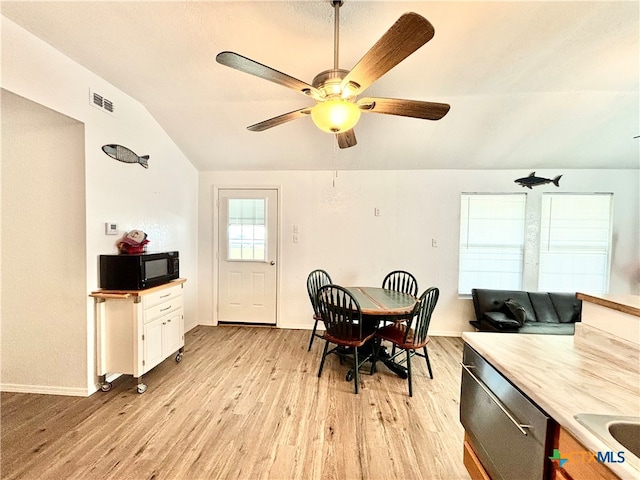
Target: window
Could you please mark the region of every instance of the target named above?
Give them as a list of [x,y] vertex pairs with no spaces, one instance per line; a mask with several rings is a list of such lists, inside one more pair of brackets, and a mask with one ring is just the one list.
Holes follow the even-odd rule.
[[461,198],[461,218],[459,264],[459,284],[458,289],[460,294],[470,294],[472,288],[521,289],[523,276],[525,219],[526,194],[463,194]]
[[595,293],[605,293],[608,288],[611,242],[612,194],[543,194],[542,201],[540,251],[538,291],[563,291],[568,292],[583,291]]
[[227,232],[228,246],[228,260],[236,260],[265,261],[266,257],[265,238],[266,225],[265,227],[265,211],[266,203],[265,199],[228,199],[228,228]]

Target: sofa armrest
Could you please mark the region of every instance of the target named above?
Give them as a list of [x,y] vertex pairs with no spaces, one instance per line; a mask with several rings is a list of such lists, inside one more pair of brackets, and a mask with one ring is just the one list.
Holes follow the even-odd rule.
[[501,331],[515,331],[519,330],[522,326],[518,321],[508,317],[507,315],[501,312],[491,311],[483,313],[480,323],[487,323]]

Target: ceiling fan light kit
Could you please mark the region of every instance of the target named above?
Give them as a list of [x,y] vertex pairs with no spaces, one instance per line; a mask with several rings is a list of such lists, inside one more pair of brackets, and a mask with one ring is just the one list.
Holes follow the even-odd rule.
[[356,125],[360,118],[360,109],[357,104],[338,97],[319,102],[311,109],[311,116],[314,123],[319,129],[329,133],[340,133],[351,129]]
[[220,52],[216,57],[218,63],[287,87],[315,100],[315,105],[290,112],[247,127],[250,131],[262,131],[287,122],[310,115],[314,123],[320,130],[335,134],[339,148],[348,148],[358,144],[353,129],[359,120],[361,111],[423,119],[438,120],[446,115],[450,108],[448,104],[389,98],[364,98],[357,101],[357,96],[361,94],[379,78],[433,38],[434,30],[430,22],[418,14],[411,12],[403,14],[354,67],[351,71],[339,69],[338,64],[339,38],[339,10],[344,0],[330,0],[335,12],[334,35],[334,68],[320,73],[314,78],[311,85],[234,52]]

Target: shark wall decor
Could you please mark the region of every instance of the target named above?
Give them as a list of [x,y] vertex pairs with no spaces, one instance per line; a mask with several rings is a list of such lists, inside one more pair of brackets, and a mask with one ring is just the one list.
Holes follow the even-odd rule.
[[553,179],[544,178],[535,176],[535,172],[530,172],[529,176],[520,178],[515,180],[514,182],[522,186],[530,189],[534,186],[545,185],[543,184],[553,183],[557,187],[559,187],[559,181],[562,175],[558,175]]

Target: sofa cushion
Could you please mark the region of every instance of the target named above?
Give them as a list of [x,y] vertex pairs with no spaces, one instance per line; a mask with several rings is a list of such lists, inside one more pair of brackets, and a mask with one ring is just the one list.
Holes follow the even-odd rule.
[[573,335],[575,331],[575,323],[558,323],[528,322],[523,327],[518,330],[518,333],[523,334],[539,334],[562,335]]
[[554,305],[560,323],[573,323],[581,321],[581,313],[582,301],[576,297],[576,295],[572,293],[549,293],[549,297]]
[[534,310],[535,310],[536,318],[537,322],[544,323],[559,323],[559,317],[548,293],[544,292],[529,292],[529,297]]
[[511,318],[515,319],[521,327],[526,322],[527,318],[526,312],[523,306],[515,300],[509,297],[504,303],[506,308],[508,312],[507,315]]
[[488,323],[496,328],[500,330],[507,331],[517,331],[522,325],[521,323],[514,319],[508,317],[505,313],[501,312],[489,311],[491,312],[485,312],[482,317],[482,321]]

